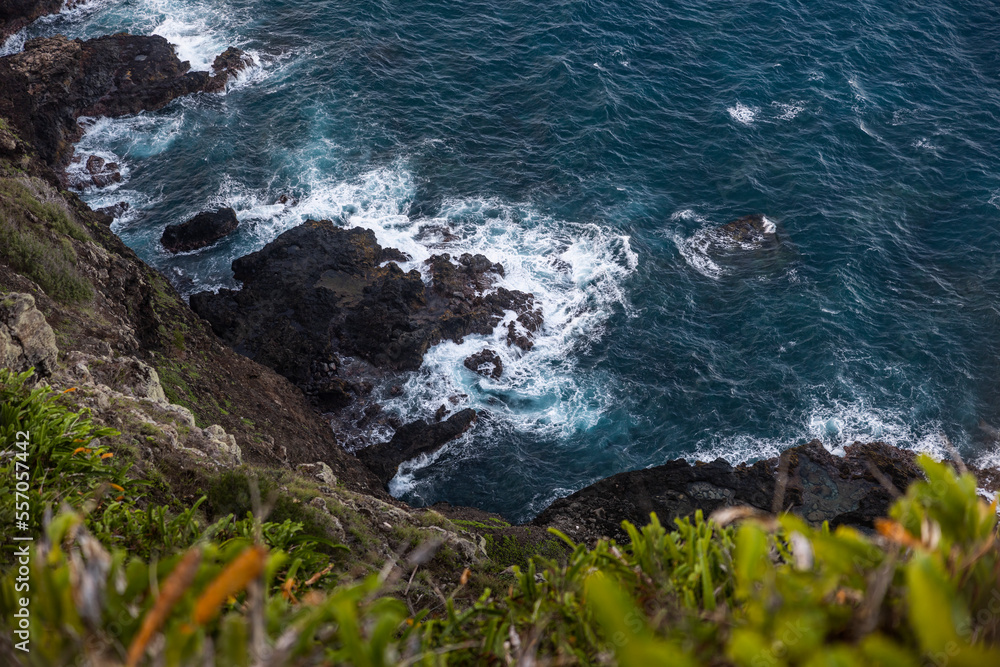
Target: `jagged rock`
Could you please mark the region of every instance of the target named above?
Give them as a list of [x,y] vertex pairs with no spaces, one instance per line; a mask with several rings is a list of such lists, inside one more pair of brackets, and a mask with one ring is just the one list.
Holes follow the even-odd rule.
[[8,119],[23,139],[34,146],[45,161],[56,168],[66,166],[73,152],[73,143],[83,134],[75,119],[81,116],[118,116],[161,108],[175,98],[197,92],[214,92],[222,90],[229,75],[225,70],[215,75],[206,72],[191,72],[189,63],[178,60],[172,46],[161,36],[138,36],[121,33],[85,41],[69,39],[60,35],[27,41],[24,51],[0,59],[0,115]]
[[168,403],[156,370],[146,363],[134,357],[128,356],[123,356],[103,361],[99,364],[90,363],[90,371],[97,381],[108,385],[125,394],[159,403]]
[[[355,355],[380,368],[406,370],[419,368],[427,348],[445,339],[458,341],[472,333],[489,334],[509,310],[521,313],[534,311],[533,295],[492,286],[504,269],[481,255],[464,255],[454,262],[448,254],[434,256],[428,262],[432,280],[428,288],[416,270],[405,273],[389,259],[398,259],[398,252],[381,248],[370,229],[341,229],[329,221],[309,221],[279,236],[260,251],[234,261],[234,277],[243,282],[243,289],[194,294],[190,306],[211,324],[213,329],[237,350],[300,384],[315,384],[314,363],[336,354]],[[317,386],[318,391],[349,401],[350,390],[326,374]]]
[[240,72],[253,65],[253,59],[240,49],[235,47],[229,47],[214,59],[212,69],[216,76],[235,76]]
[[299,464],[296,469],[301,473],[312,477],[322,482],[329,487],[333,487],[337,485],[337,479],[332,470],[326,463],[320,461],[315,463],[307,464]]
[[778,238],[775,225],[762,214],[755,214],[741,217],[717,229],[719,235],[743,245],[750,245],[758,247],[772,246],[778,243]]
[[10,368],[16,371],[24,371],[31,367],[35,368],[36,375],[41,376],[49,375],[55,370],[58,353],[55,335],[44,316],[35,306],[34,296],[22,293],[9,293],[0,297],[0,366]]
[[166,250],[173,253],[190,251],[202,248],[212,244],[236,230],[239,224],[235,210],[227,207],[213,212],[202,212],[185,222],[180,224],[168,225],[162,235],[161,242]]
[[503,371],[503,367],[501,359],[497,353],[490,349],[485,349],[468,357],[464,361],[464,366],[472,371],[482,375],[496,379],[500,378]]
[[[893,496],[870,471],[873,466],[898,489],[903,490],[913,481],[924,478],[914,461],[914,454],[883,443],[855,444],[847,447],[843,459],[830,454],[818,440],[783,452],[781,457],[733,467],[723,460],[692,465],[681,459],[648,469],[622,473],[600,481],[553,503],[532,522],[536,525],[557,527],[573,539],[588,541],[604,536],[627,539],[619,524],[625,519],[641,526],[648,522],[650,512],[655,512],[662,523],[669,526],[673,518],[691,515],[700,508],[706,515],[720,508],[735,505],[747,505],[762,511],[789,510],[816,524],[827,521],[833,526],[844,524],[870,530],[875,518],[886,515]],[[783,466],[787,466],[785,488],[780,485]]]
[[205,436],[224,458],[228,458],[230,463],[237,465],[242,464],[242,452],[238,445],[234,436],[228,433],[219,425],[212,425],[203,430]]
[[398,429],[389,442],[370,446],[358,452],[358,457],[379,479],[386,486],[396,474],[400,464],[423,454],[433,453],[445,444],[466,432],[476,420],[476,412],[471,409],[465,409],[453,415],[445,421],[431,424],[421,420],[404,425]]
[[62,8],[64,0],[4,0],[0,5],[0,42],[4,41],[7,37],[23,28],[41,16],[58,13]]
[[105,224],[110,225],[116,219],[125,214],[130,208],[129,202],[122,201],[110,206],[100,208],[94,211],[102,217]]

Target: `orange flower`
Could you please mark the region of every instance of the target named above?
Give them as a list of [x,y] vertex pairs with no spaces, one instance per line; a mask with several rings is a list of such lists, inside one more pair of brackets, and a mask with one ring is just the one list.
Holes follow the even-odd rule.
[[102,460],[106,459],[111,458],[115,455],[114,454],[110,452],[101,455]]
[[223,570],[208,586],[197,601],[194,612],[194,623],[202,625],[214,619],[224,601],[245,588],[248,583],[258,576],[263,570],[267,555],[267,551],[263,546],[255,545],[246,549]]
[[91,450],[89,448],[81,446],[81,447],[76,448],[72,453],[74,456],[79,453],[90,453]]
[[111,488],[112,488],[120,492],[124,492],[124,488],[122,486],[112,483],[110,483]]
[[200,548],[194,547],[185,555],[174,569],[160,588],[160,594],[153,607],[147,614],[139,631],[129,647],[127,663],[128,667],[134,667],[138,665],[149,642],[165,621],[171,610],[191,584],[198,569],[201,559],[201,553]]
[[874,523],[877,532],[884,537],[893,542],[909,547],[920,547],[921,543],[919,539],[910,534],[901,524],[891,519],[877,518]]
[[75,387],[71,387],[73,388],[69,388],[63,391],[62,394],[64,394],[72,392],[77,391],[77,388]]

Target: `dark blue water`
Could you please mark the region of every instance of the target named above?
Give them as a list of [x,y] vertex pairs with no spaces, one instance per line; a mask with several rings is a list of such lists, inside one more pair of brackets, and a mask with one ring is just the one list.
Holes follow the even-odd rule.
[[[115,228],[131,246],[188,292],[233,283],[228,263],[305,219],[343,213],[420,260],[435,252],[478,250],[508,266],[507,285],[537,293],[549,324],[535,349],[522,357],[495,340],[508,372],[496,382],[464,370],[461,359],[490,342],[481,338],[437,347],[391,407],[409,417],[428,416],[451,395],[482,412],[477,428],[434,459],[413,464],[393,482],[395,492],[415,504],[446,500],[527,518],[556,498],[602,477],[678,457],[753,459],[818,436],[834,451],[856,439],[876,439],[939,453],[946,436],[971,460],[990,461],[998,452],[979,424],[1000,424],[1000,49],[1000,14],[992,2],[830,2],[492,1],[331,2],[327,0],[97,0],[87,9],[36,23],[27,33],[91,36],[121,29],[164,34],[199,68],[231,42],[253,52],[259,64],[224,94],[183,100],[156,114],[94,123],[78,150],[116,158],[127,166],[127,181],[117,190],[85,193],[94,206],[125,199],[135,207]],[[157,245],[163,227],[217,204],[235,206],[243,223],[237,238],[199,254],[169,258]],[[722,261],[705,253],[706,231],[741,215],[760,212],[776,224],[785,246],[773,256]],[[298,198],[296,207],[274,203],[282,193]],[[459,238],[449,242],[433,230],[443,225]]]

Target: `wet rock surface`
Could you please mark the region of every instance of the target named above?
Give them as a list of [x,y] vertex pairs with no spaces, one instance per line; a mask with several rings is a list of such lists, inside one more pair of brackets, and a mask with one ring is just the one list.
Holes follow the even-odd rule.
[[681,459],[648,469],[622,473],[600,481],[550,505],[532,523],[542,526],[554,526],[576,540],[590,541],[602,536],[627,539],[619,524],[625,519],[640,526],[647,523],[653,511],[665,525],[671,525],[673,518],[692,515],[699,508],[706,514],[728,506],[745,505],[764,512],[791,511],[816,524],[829,521],[831,526],[848,525],[869,530],[875,518],[885,516],[893,499],[893,489],[903,491],[913,481],[923,478],[912,453],[883,443],[856,443],[847,447],[843,458],[830,454],[818,440],[784,451],[780,457],[734,467],[721,459],[708,463],[691,464]]
[[346,403],[358,382],[349,380],[338,369],[337,359],[344,355],[356,356],[378,369],[402,371],[419,368],[426,350],[445,339],[459,342],[472,333],[489,334],[510,311],[541,320],[532,295],[493,286],[504,269],[481,255],[464,255],[454,260],[446,253],[427,260],[431,281],[426,286],[419,271],[404,272],[397,263],[406,257],[396,249],[382,249],[371,230],[341,228],[329,221],[310,221],[279,236],[262,250],[233,262],[234,277],[243,282],[243,289],[194,294],[190,305],[234,348],[304,386],[316,386],[321,394]]
[[496,379],[502,377],[503,367],[501,359],[497,353],[490,349],[485,349],[464,359],[464,366],[470,370],[479,374]]
[[741,217],[718,228],[717,234],[720,239],[736,242],[742,246],[747,246],[764,248],[777,245],[779,241],[775,225],[762,214],[754,214]]
[[58,13],[62,8],[64,0],[4,0],[0,5],[0,41],[4,40],[12,34],[23,28],[41,16]]
[[222,208],[216,211],[208,211],[200,213],[184,223],[171,225],[166,227],[161,237],[161,242],[165,249],[172,253],[187,252],[209,246],[235,231],[240,223],[233,208]]
[[216,92],[222,90],[231,72],[231,67],[225,67],[216,73],[190,71],[190,63],[178,59],[172,46],[161,36],[138,36],[121,33],[85,41],[69,39],[60,35],[27,41],[24,51],[0,59],[0,115],[8,119],[23,139],[34,145],[41,157],[52,166],[60,168],[68,164],[73,152],[73,144],[82,134],[76,120],[79,116],[118,116],[162,108],[175,98],[197,92]]
[[400,427],[389,442],[371,446],[360,451],[357,456],[376,476],[386,486],[396,474],[400,464],[419,456],[433,453],[449,442],[467,431],[476,420],[476,412],[471,409],[465,409],[440,422],[430,423],[420,420]]

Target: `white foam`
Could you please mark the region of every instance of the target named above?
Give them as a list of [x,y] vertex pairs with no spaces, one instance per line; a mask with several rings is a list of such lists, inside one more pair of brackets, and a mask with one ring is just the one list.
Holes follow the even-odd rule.
[[804,110],[804,107],[799,104],[789,104],[777,102],[773,102],[771,105],[777,107],[779,113],[777,117],[780,120],[792,120]]
[[759,108],[745,105],[741,103],[738,103],[733,107],[726,108],[728,112],[733,119],[738,122],[745,125],[752,125],[759,110]]
[[707,461],[722,458],[734,464],[774,457],[786,449],[814,439],[820,440],[829,452],[843,456],[845,446],[857,441],[864,442],[880,441],[905,449],[928,454],[937,459],[943,458],[948,451],[940,422],[932,421],[916,426],[907,415],[868,405],[865,400],[848,403],[834,401],[830,404],[815,407],[803,416],[799,426],[781,438],[764,438],[741,435],[715,438],[698,444],[687,458]]

